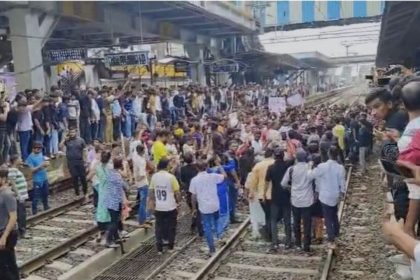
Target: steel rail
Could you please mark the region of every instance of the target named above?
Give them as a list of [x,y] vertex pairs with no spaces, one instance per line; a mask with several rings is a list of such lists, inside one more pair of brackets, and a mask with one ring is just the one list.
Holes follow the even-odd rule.
[[[95,225],[65,241],[50,249],[34,257],[23,263],[19,267],[19,271],[22,276],[27,276],[31,273],[37,270],[50,263],[54,260],[64,255],[75,248],[80,246],[88,241],[91,237],[99,232],[99,229],[97,225]],[[136,214],[135,210],[139,208],[137,203],[131,208],[133,209],[130,214],[130,217]]]
[[217,269],[218,265],[223,258],[228,254],[230,248],[232,248],[240,241],[242,236],[246,234],[246,230],[251,221],[249,216],[239,227],[229,238],[224,246],[213,255],[206,263],[190,280],[197,280],[204,279],[210,274]]
[[[189,246],[195,241],[197,240],[197,236],[193,236],[190,240],[185,243],[179,250],[177,250],[168,258],[160,265],[147,276],[144,280],[150,280],[160,273],[165,267],[169,264],[181,253]],[[154,238],[155,237],[154,235],[150,238]]]
[[339,95],[343,93],[348,90],[352,89],[353,87],[352,85],[351,87],[347,87],[340,89],[333,90],[330,92],[321,97],[316,99],[310,100],[304,103],[305,108],[306,107],[310,107],[313,106],[318,105],[329,99]]
[[[330,248],[332,249],[328,249],[327,257],[325,262],[323,268],[320,280],[327,280],[331,267],[334,255],[334,249]],[[346,183],[346,192],[343,199],[340,203],[338,214],[338,218],[340,223],[341,223],[345,205],[347,197],[350,180],[353,167],[350,167],[348,171]]]
[[99,230],[97,226],[92,226],[92,227],[81,233],[61,243],[57,246],[50,249],[46,251],[41,254],[34,257],[23,263],[19,266],[19,270],[22,276],[27,276],[34,271],[42,267],[72,250],[73,249],[85,243],[89,240],[92,235],[96,234]]
[[[85,200],[84,196],[77,199],[67,203],[54,208],[51,208],[46,211],[41,212],[35,215],[28,217],[27,222],[27,226],[29,227],[54,217],[64,214],[69,210],[77,206],[80,206],[84,204],[89,202],[91,200]],[[91,195],[88,197],[90,198],[93,196]]]
[[[70,177],[63,177],[61,180],[57,181],[50,185],[49,190],[49,191],[53,193],[57,192],[61,192],[71,188],[71,182],[72,178]],[[32,185],[32,180],[28,180],[27,182],[28,186],[33,186]],[[28,192],[32,192],[33,190],[33,188],[31,187],[29,189],[28,187]]]

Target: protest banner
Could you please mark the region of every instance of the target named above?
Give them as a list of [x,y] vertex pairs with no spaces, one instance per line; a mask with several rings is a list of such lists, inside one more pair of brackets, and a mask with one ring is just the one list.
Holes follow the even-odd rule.
[[281,113],[286,112],[286,101],[284,97],[269,97],[268,103],[269,111],[273,113]]
[[301,106],[303,104],[304,100],[301,95],[302,94],[295,94],[293,95],[288,97],[287,100],[288,105],[293,106],[291,107]]

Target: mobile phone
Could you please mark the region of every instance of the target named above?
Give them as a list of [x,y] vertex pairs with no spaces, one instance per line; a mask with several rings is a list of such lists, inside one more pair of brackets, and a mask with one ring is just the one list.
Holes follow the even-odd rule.
[[411,170],[405,167],[397,165],[395,162],[392,162],[384,159],[380,159],[380,162],[386,173],[387,173],[392,176],[396,176],[406,178],[413,178],[414,176]]

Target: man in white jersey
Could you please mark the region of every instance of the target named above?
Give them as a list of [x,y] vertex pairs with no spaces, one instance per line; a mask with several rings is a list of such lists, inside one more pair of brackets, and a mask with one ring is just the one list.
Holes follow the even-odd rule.
[[154,214],[156,219],[155,228],[156,243],[158,254],[162,254],[163,250],[163,241],[164,239],[168,241],[169,252],[173,251],[176,232],[177,210],[180,200],[180,189],[179,184],[175,176],[167,171],[169,160],[165,158],[162,158],[157,165],[158,172],[152,176],[149,189],[149,209],[154,210]]

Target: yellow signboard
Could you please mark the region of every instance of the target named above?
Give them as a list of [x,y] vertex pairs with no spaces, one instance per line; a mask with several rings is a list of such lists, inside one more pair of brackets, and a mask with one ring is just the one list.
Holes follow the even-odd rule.
[[[185,77],[187,73],[179,72],[175,72],[175,68],[173,64],[159,64],[159,63],[153,65],[153,74],[158,77],[166,77],[170,78],[177,77]],[[126,71],[130,74],[135,75],[137,75],[141,77],[145,77],[149,78],[150,77],[150,73],[147,66],[143,65],[140,65],[136,66],[123,66],[113,67],[110,69],[117,71]]]
[[56,67],[57,74],[61,74],[70,71],[68,72],[72,71],[74,74],[78,74],[83,72],[84,71],[84,67],[83,63],[75,61],[69,61],[58,64]]

